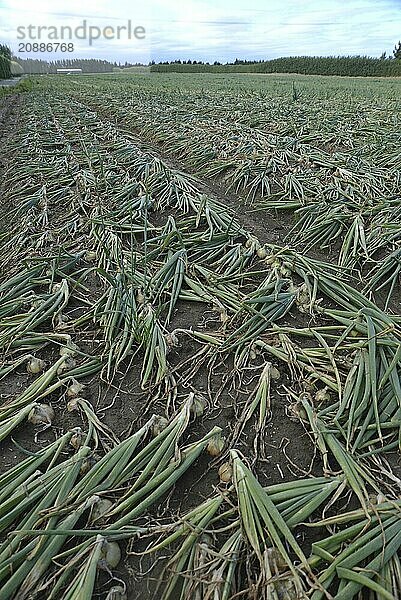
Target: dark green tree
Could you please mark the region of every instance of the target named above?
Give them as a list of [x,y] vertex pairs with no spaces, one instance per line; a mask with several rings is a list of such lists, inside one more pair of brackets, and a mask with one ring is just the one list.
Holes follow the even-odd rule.
[[0,43],[0,79],[6,79],[11,77],[11,53],[10,48],[6,45]]

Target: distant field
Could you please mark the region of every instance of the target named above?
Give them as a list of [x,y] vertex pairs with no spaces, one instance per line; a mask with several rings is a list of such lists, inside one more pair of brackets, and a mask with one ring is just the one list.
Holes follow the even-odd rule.
[[401,371],[401,80],[294,75],[133,73],[32,77],[0,98],[2,133],[0,239],[4,273],[0,285],[0,439],[3,460],[0,472],[0,600],[12,598],[212,600],[377,599],[398,598],[401,587],[400,459]]
[[147,67],[138,66],[135,66],[131,67],[126,67],[121,69],[122,74],[128,74],[126,73],[132,74],[136,74],[147,73],[151,70]]
[[[377,89],[383,89],[386,96],[399,94],[401,82],[400,77],[356,77],[316,75],[305,75],[294,73],[283,73],[279,74],[267,73],[234,73],[230,74],[218,73],[151,73],[152,83],[147,85],[176,88],[191,89],[198,87],[202,89],[206,87],[210,90],[235,89],[238,85],[249,91],[266,88],[262,81],[268,81],[267,90],[273,91],[275,85],[287,84],[291,81],[302,82],[306,89],[315,94],[329,90],[333,93],[342,89],[357,90],[363,94],[372,93],[372,86],[376,93]],[[130,67],[122,69],[120,73],[114,75],[118,77],[133,74],[150,74],[150,72],[143,73],[144,67]],[[130,83],[135,86],[139,82],[135,80]],[[102,78],[102,74],[96,76]]]

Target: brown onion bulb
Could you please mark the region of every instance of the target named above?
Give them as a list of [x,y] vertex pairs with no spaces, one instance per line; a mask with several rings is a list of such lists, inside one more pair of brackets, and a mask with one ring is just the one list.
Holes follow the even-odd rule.
[[115,568],[119,563],[121,559],[121,551],[119,546],[117,542],[104,540],[102,548],[102,558],[98,562],[98,567],[103,570],[109,571]]
[[27,366],[27,372],[31,374],[38,374],[43,372],[45,368],[45,361],[35,357],[33,357],[28,361]]
[[47,404],[38,404],[33,407],[29,413],[28,417],[28,421],[35,425],[42,425],[44,424],[50,426],[55,416],[55,412],[51,406]]
[[229,483],[232,479],[233,474],[233,470],[231,464],[227,462],[222,464],[219,468],[218,472],[220,479],[221,482],[225,483]]
[[221,434],[220,432],[211,437],[209,441],[206,449],[209,454],[214,457],[219,456],[222,452],[224,448],[225,443],[225,439]]

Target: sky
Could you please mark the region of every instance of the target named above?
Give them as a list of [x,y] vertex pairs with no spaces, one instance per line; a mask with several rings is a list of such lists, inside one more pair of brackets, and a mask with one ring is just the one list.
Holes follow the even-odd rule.
[[[401,0],[168,0],[145,0],[139,1],[119,0],[0,0],[0,40],[9,44],[14,53],[23,58],[101,58],[119,62],[147,62],[151,60],[176,60],[231,61],[236,58],[253,59],[272,59],[280,56],[301,55],[361,55],[378,56],[384,51],[391,55],[395,43],[401,38]],[[74,49],[72,53],[19,52],[19,44],[40,42],[60,41],[60,26],[72,28],[72,40]],[[89,27],[106,29],[107,39],[102,35],[90,43],[87,32]],[[113,39],[117,26],[127,26],[130,19],[132,31],[130,40],[125,30],[120,30],[120,39]],[[86,39],[77,39],[74,29],[86,21]],[[42,29],[41,40],[37,40],[39,25]],[[145,28],[137,31],[137,38],[133,33],[135,27]],[[46,27],[52,27],[52,39]],[[35,27],[28,32],[28,25]],[[81,27],[80,37],[85,33]]]

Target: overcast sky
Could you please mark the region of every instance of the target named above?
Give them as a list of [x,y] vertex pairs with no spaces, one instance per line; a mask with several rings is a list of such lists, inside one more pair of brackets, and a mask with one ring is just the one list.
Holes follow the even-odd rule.
[[[18,53],[18,42],[33,42],[38,40],[17,38],[17,27],[38,26],[63,26],[78,27],[85,18],[88,26],[109,27],[125,26],[131,19],[132,27],[143,26],[146,31],[145,39],[128,39],[122,30],[120,40],[97,39],[90,46],[88,40],[73,39],[74,53],[66,56],[104,58],[115,61],[146,62],[150,60],[195,59],[207,61],[229,61],[237,58],[266,59],[289,55],[365,54],[378,57],[384,50],[391,53],[395,43],[401,36],[401,0],[219,0],[168,0],[144,0],[140,2],[123,0],[0,0],[0,41],[6,41],[20,57],[50,58],[47,53]],[[42,30],[42,42],[48,41],[45,30]]]

